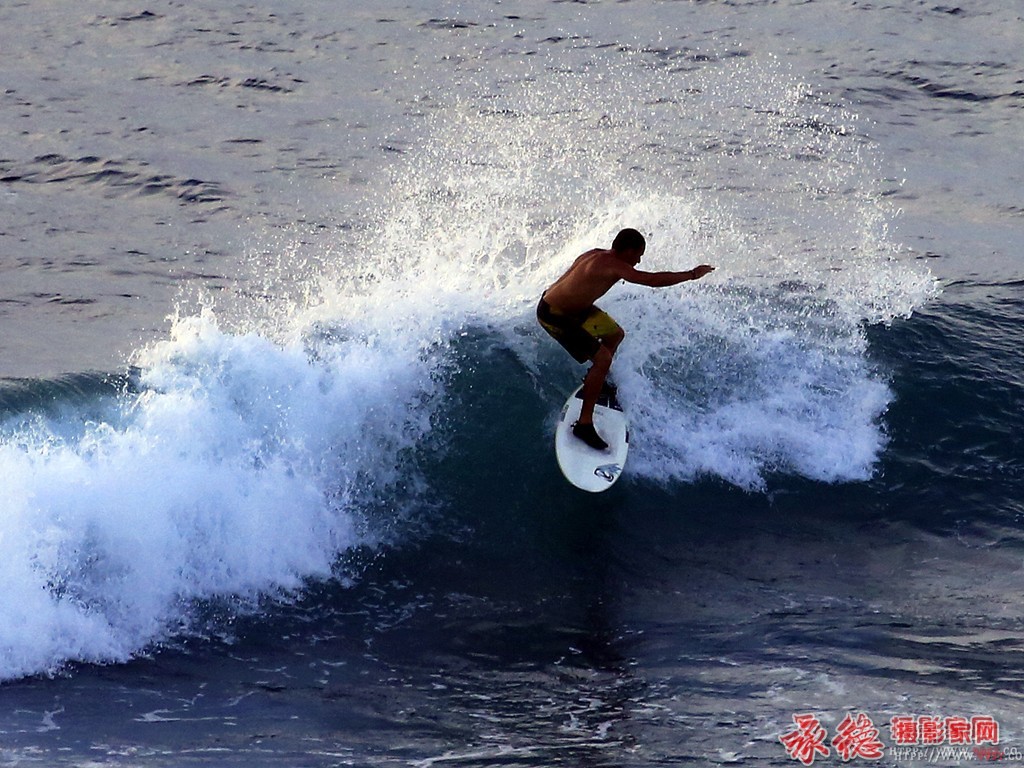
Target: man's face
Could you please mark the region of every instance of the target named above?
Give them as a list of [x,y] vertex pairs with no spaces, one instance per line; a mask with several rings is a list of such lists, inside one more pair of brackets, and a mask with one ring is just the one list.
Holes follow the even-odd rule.
[[627,261],[634,267],[639,264],[644,253],[644,249],[632,249],[627,252]]

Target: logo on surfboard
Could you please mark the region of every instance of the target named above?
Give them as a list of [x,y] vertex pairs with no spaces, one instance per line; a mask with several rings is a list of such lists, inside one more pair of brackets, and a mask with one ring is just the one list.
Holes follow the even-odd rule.
[[594,475],[609,482],[614,481],[616,477],[622,470],[621,464],[615,463],[611,463],[598,466],[594,470]]

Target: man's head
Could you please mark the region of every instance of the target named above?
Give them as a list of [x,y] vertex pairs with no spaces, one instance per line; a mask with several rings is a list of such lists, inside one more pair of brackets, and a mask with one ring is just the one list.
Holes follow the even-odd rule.
[[646,248],[646,242],[644,236],[637,230],[631,228],[621,229],[613,240],[612,249],[616,256],[625,260],[635,266],[640,260]]

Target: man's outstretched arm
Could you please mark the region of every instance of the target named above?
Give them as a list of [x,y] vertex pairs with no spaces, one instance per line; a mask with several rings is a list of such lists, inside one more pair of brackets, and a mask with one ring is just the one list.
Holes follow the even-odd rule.
[[624,265],[619,276],[628,282],[649,287],[667,287],[691,280],[696,280],[713,271],[714,267],[707,265],[700,265],[691,270],[678,272],[669,271],[649,272],[638,270],[628,265]]

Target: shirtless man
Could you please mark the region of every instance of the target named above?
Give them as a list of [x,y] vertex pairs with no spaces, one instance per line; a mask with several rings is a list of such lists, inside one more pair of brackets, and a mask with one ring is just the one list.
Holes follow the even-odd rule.
[[581,255],[563,275],[544,292],[536,310],[540,325],[579,362],[584,363],[589,360],[593,363],[584,380],[582,409],[578,420],[573,427],[573,434],[592,448],[604,451],[608,446],[593,427],[593,412],[614,355],[625,334],[613,319],[593,304],[619,280],[651,287],[668,287],[685,281],[698,279],[714,270],[714,266],[702,265],[685,272],[646,272],[635,269],[645,251],[646,241],[636,229],[623,229],[617,234],[610,249],[592,249]]

